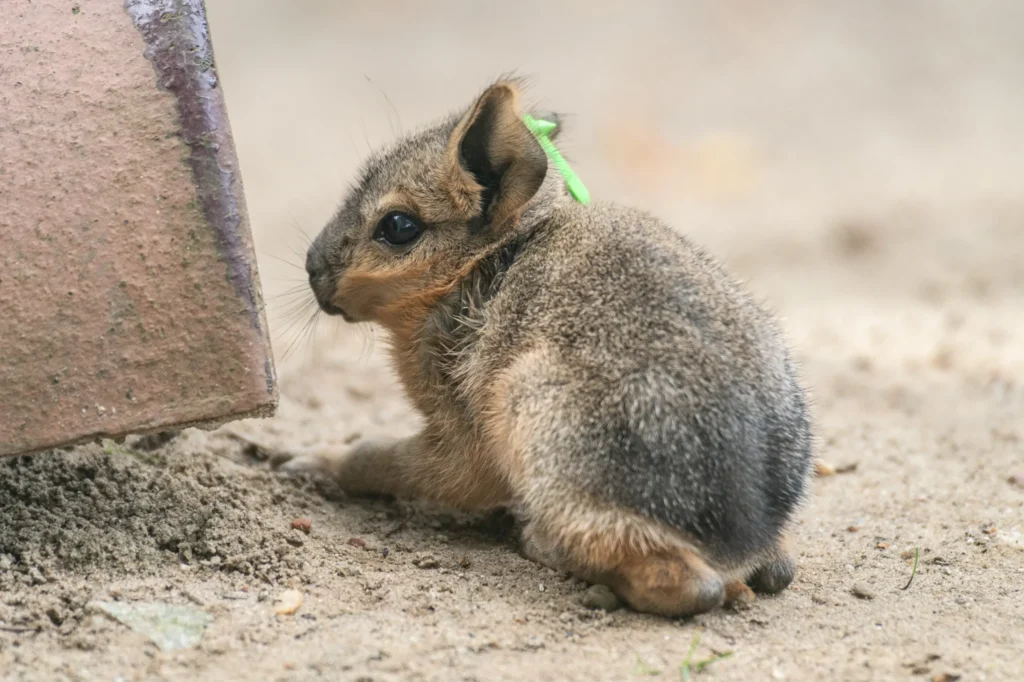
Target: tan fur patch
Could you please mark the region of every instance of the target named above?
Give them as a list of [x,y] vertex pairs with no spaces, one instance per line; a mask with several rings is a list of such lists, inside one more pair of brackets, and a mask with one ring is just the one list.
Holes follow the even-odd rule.
[[484,427],[484,435],[492,453],[498,460],[496,464],[517,488],[522,486],[523,472],[523,463],[520,455],[523,444],[517,440],[516,433],[510,427],[508,416],[510,412],[509,393],[509,384],[513,379],[506,373],[493,382],[485,397],[482,411],[482,419]]
[[627,557],[612,570],[600,577],[601,581],[607,583],[617,594],[638,611],[671,616],[688,615],[708,611],[722,604],[726,595],[722,579],[697,553],[684,549],[676,552],[647,555],[635,555]]
[[567,500],[556,510],[545,510],[536,520],[544,531],[571,560],[582,568],[593,570],[605,570],[613,568],[629,558],[682,551],[699,552],[696,546],[678,533],[661,524],[656,524],[626,509],[601,508],[596,505]]
[[366,320],[379,318],[393,302],[408,298],[417,285],[428,277],[430,267],[428,263],[398,263],[388,269],[373,265],[354,264],[345,270],[336,285],[335,298],[338,304],[343,306],[357,319]]

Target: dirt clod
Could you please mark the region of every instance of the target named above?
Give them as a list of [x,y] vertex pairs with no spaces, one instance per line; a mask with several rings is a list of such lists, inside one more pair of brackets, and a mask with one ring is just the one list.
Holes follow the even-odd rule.
[[876,597],[876,593],[864,583],[856,583],[850,590],[851,594],[859,599],[866,600],[872,600]]
[[837,225],[833,231],[833,236],[838,251],[844,256],[850,258],[862,257],[878,249],[878,234],[879,228],[872,224],[854,220],[848,220]]
[[440,566],[438,559],[432,555],[428,554],[413,559],[413,564],[419,568],[424,569],[434,569]]

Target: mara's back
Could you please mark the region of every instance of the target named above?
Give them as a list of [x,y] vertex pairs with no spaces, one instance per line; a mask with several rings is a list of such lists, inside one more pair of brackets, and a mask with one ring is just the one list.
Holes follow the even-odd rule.
[[561,210],[526,243],[508,271],[489,320],[506,330],[493,336],[513,345],[503,350],[514,355],[527,347],[545,347],[557,357],[555,372],[564,398],[560,405],[585,447],[610,450],[602,454],[561,452],[558,464],[595,494],[684,532],[726,563],[768,547],[801,498],[811,460],[810,424],[795,368],[772,317],[718,263],[676,231],[646,213],[616,205],[568,206]]

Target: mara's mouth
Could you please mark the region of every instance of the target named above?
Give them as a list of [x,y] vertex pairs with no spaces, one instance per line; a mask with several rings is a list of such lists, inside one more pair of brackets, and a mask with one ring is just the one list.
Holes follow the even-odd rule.
[[319,304],[321,310],[329,315],[342,317],[347,322],[354,322],[354,319],[350,317],[348,313],[340,307],[330,302],[326,302],[320,301]]

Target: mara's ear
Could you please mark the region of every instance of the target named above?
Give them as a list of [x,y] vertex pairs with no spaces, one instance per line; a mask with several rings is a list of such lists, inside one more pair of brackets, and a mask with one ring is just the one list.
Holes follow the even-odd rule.
[[548,162],[543,149],[523,121],[518,106],[519,92],[514,84],[500,81],[486,90],[457,125],[449,141],[446,155],[448,188],[458,206],[473,216],[469,222],[471,230],[479,231],[491,225],[499,226],[516,217],[539,189],[546,175]]

